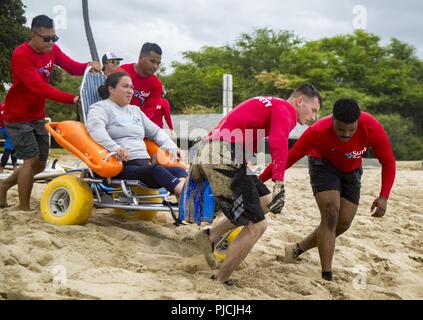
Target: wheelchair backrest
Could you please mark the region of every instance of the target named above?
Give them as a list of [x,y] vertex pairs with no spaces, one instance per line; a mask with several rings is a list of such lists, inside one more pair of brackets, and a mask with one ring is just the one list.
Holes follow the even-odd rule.
[[85,125],[88,112],[90,106],[95,103],[102,100],[98,93],[98,87],[105,83],[105,77],[103,73],[94,73],[90,72],[91,68],[89,65],[85,71],[81,85],[80,90],[80,97],[82,113],[83,117],[82,118]]

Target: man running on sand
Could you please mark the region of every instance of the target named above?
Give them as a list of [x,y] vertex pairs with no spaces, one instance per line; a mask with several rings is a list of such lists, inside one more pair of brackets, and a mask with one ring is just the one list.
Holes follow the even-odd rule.
[[[267,226],[265,215],[268,211],[279,214],[284,204],[284,187],[283,183],[288,151],[288,139],[290,131],[295,127],[297,122],[302,124],[315,119],[322,103],[320,94],[312,85],[306,84],[295,90],[287,101],[273,97],[255,97],[242,103],[221,120],[217,127],[205,138],[196,145],[196,155],[190,170],[190,176],[195,180],[208,179],[215,198],[217,210],[223,211],[225,218],[211,228],[200,231],[195,235],[195,239],[203,251],[207,261],[211,267],[216,267],[213,253],[215,243],[227,232],[240,226],[244,226],[238,237],[231,243],[226,258],[213,279],[231,285],[229,278],[232,273],[246,257],[254,245],[266,230]],[[269,138],[271,154],[275,167],[272,173],[272,178],[275,182],[272,198],[268,189],[248,168],[246,163],[252,154],[256,153],[258,145],[265,136]]]
[[[388,198],[395,179],[396,167],[395,159],[387,136],[381,124],[372,115],[361,111],[356,101],[351,99],[340,99],[334,104],[333,114],[318,121],[305,131],[289,152],[287,166],[289,168],[305,155],[309,155],[309,167],[310,181],[317,204],[321,214],[321,223],[304,241],[285,247],[285,262],[292,262],[296,261],[300,254],[317,246],[319,251],[322,270],[322,278],[329,281],[333,280],[332,271],[332,263],[335,246],[335,238],[348,230],[356,213],[359,204],[362,169],[362,158],[369,148],[373,149],[375,155],[382,166],[382,183],[379,197],[375,199],[371,207],[372,217],[383,217],[386,211]],[[272,173],[272,165],[271,163],[259,177],[263,181],[269,179]]]

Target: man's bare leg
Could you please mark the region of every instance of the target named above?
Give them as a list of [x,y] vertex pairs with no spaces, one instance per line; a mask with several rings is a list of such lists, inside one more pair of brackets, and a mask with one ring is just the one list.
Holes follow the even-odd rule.
[[180,182],[179,182],[174,189],[174,194],[177,199],[178,203],[186,180],[186,178],[179,178]]
[[[294,262],[288,260],[295,260],[299,254],[317,246],[319,250],[320,260],[321,258],[322,274],[327,274],[331,273],[332,267],[333,256],[335,245],[335,238],[342,234],[349,229],[359,206],[343,198],[340,198],[340,207],[338,216],[336,216],[338,201],[337,191],[326,191],[316,195],[316,199],[322,216],[321,224],[305,239],[298,244],[287,246],[285,249],[285,254],[287,262]],[[331,278],[331,274],[327,277]]]
[[269,211],[268,205],[271,203],[272,199],[272,194],[268,194],[268,195],[260,197],[260,202],[261,208],[264,214],[267,214]]
[[221,282],[227,281],[232,273],[240,264],[244,260],[255,244],[265,231],[268,225],[266,220],[263,220],[255,224],[251,223],[247,226],[244,227],[240,233],[234,240],[229,247],[229,249],[226,257],[216,276],[216,279]]
[[321,216],[321,222],[317,229],[303,241],[304,249],[300,245],[296,244],[285,247],[285,262],[292,262],[306,249],[317,245],[319,253],[322,269],[322,277],[327,280],[332,280],[332,262],[335,245],[336,233],[336,228],[338,221],[340,206],[340,195],[339,191],[332,190],[330,191],[324,191],[314,195],[319,208]]
[[18,178],[18,189],[20,204],[18,208],[20,210],[27,211],[31,211],[30,204],[30,199],[34,181],[34,176],[44,170],[46,166],[46,161],[40,161],[37,154],[37,156],[32,158],[28,160],[24,160],[24,164]]
[[[356,214],[358,207],[359,206],[343,198],[341,198],[340,212],[336,228],[336,237],[342,234],[348,230]],[[312,233],[299,243],[300,248],[303,253],[313,248],[317,247],[317,234],[320,226],[315,229]]]
[[340,207],[340,195],[338,191],[326,191],[318,193],[315,197],[321,214],[321,222],[317,231],[317,245],[319,252],[322,268],[322,272],[331,272],[332,268],[333,253],[335,248],[336,228],[338,222]]
[[30,197],[33,185],[33,180],[35,175],[41,172],[45,169],[46,162],[42,161],[39,161],[38,155],[30,159],[24,160],[24,164],[20,167],[7,179],[1,182],[0,183],[0,205],[7,206],[7,191],[12,187],[18,183],[19,202],[21,203],[15,209],[25,211],[30,211]]
[[231,223],[231,221],[225,216],[217,223],[213,226],[210,230],[209,240],[214,243],[219,240],[221,236],[222,236],[226,233],[237,228],[237,226]]
[[200,247],[209,266],[213,268],[217,268],[216,260],[213,253],[214,249],[214,243],[219,240],[221,236],[227,232],[236,228],[237,226],[233,225],[228,218],[224,217],[223,219],[219,221],[216,225],[209,229],[203,230],[198,231],[194,236],[194,238],[198,246]]
[[[208,230],[204,230],[197,232],[195,236],[195,240],[202,250],[208,264],[213,268],[217,267],[215,258],[213,254],[213,244],[217,242],[224,235],[228,232],[237,228],[238,226],[234,225],[227,217],[223,217],[220,221],[216,223],[213,227]],[[271,202],[272,196],[268,195],[266,196],[260,197],[260,202],[263,212],[267,214],[268,210],[267,205]]]
[[358,205],[353,203],[349,201],[344,198],[341,198],[341,203],[339,217],[336,229],[336,237],[340,236],[341,235],[349,229],[355,217],[356,213],[358,209]]
[[7,201],[7,191],[12,187],[17,184],[19,173],[22,167],[20,167],[6,179],[2,181],[0,181],[0,208],[4,208],[8,206]]
[[[210,241],[215,242],[223,235],[229,231],[237,228],[238,226],[232,224],[228,218],[225,217],[210,229]],[[261,199],[260,200],[260,204],[262,209],[264,213],[266,213],[270,210],[267,207],[269,203],[270,203],[272,199],[272,195],[270,194],[259,198]]]

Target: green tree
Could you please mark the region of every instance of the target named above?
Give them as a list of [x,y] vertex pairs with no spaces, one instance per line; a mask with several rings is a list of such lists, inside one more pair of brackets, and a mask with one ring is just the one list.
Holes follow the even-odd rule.
[[393,152],[397,160],[419,160],[423,159],[423,138],[421,135],[417,135],[413,122],[411,119],[401,117],[398,113],[392,114],[377,114],[375,116],[382,124],[389,138]]
[[[60,68],[56,66],[54,68],[51,84],[55,86],[56,88],[61,90],[75,95],[79,95],[79,87],[82,81],[82,77],[71,76]],[[46,105],[46,115],[54,121],[75,120],[76,118],[76,106],[72,105],[67,105],[47,100]]]
[[218,47],[203,47],[199,52],[189,51],[183,53],[184,62],[174,62],[172,66],[174,70],[172,74],[160,77],[168,90],[168,97],[174,111],[179,112],[192,105],[203,105],[215,109],[222,106],[222,80],[223,74],[228,73],[232,74],[234,78],[234,105],[250,97],[262,94],[270,95],[279,94],[280,90],[270,82],[260,81],[257,77],[261,74],[278,70],[280,56],[286,53],[289,48],[300,43],[300,39],[292,33],[285,31],[276,31],[266,28],[257,30],[250,34],[242,33],[233,45],[226,45]]
[[402,116],[412,119],[415,125],[416,132],[423,135],[423,71],[423,61],[417,57],[415,48],[394,38],[387,46],[381,46],[379,37],[362,31],[358,31],[353,34],[339,36],[308,42],[301,46],[294,46],[281,57],[280,70],[273,73],[276,80],[280,74],[293,84],[297,84],[299,80],[303,82],[311,82],[321,89],[325,105],[322,114],[329,114],[335,100],[342,97],[349,97],[357,99],[364,110],[374,113],[398,113]]
[[175,71],[169,76],[162,76],[161,78],[167,90],[167,96],[172,106],[172,110],[177,113],[181,113],[183,109],[193,105],[203,105],[212,107],[221,106],[221,102],[222,78],[224,74],[229,72],[230,68],[227,63],[227,59],[229,55],[227,47],[220,47],[216,48],[210,47],[204,47],[200,53],[188,51],[182,54],[184,58],[188,63],[173,62],[172,66]]
[[14,49],[23,42],[29,39],[29,29],[24,26],[26,19],[24,16],[24,6],[21,0],[2,0],[0,3],[0,92],[4,91],[3,83],[12,83],[10,64],[10,59]]
[[415,47],[394,38],[386,45],[382,45],[379,36],[362,31],[306,42],[290,32],[259,29],[250,34],[243,34],[231,45],[216,47],[205,47],[197,52],[190,51],[184,53],[184,61],[173,63],[174,72],[162,78],[170,94],[170,99],[177,112],[193,112],[200,110],[204,113],[207,107],[211,110],[219,110],[221,105],[222,75],[230,72],[234,77],[234,105],[255,95],[273,95],[287,98],[291,91],[301,83],[310,82],[316,85],[321,91],[324,101],[321,116],[329,114],[336,99],[348,97],[356,99],[363,110],[378,115],[385,126],[391,139],[394,151],[398,159],[418,159],[422,157],[423,115],[423,61],[417,57]]

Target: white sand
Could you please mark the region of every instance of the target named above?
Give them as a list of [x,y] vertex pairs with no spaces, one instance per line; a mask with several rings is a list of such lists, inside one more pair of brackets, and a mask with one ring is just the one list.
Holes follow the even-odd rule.
[[[284,245],[299,240],[313,230],[319,223],[319,213],[312,195],[306,168],[293,168],[288,171],[286,184],[287,202],[283,215],[268,215],[270,227],[248,257],[242,268],[233,274],[232,278],[237,285],[230,289],[208,278],[212,273],[193,241],[193,235],[200,228],[195,225],[175,227],[170,214],[161,213],[155,222],[131,221],[115,216],[111,209],[95,209],[88,223],[83,226],[59,226],[46,223],[40,217],[38,201],[46,184],[37,184],[34,188],[32,205],[36,210],[29,213],[14,211],[9,208],[0,210],[0,298],[69,299],[352,299],[423,299],[423,169],[418,162],[400,163],[396,181],[385,218],[380,219],[372,218],[369,213],[370,205],[379,192],[380,178],[380,168],[365,169],[360,207],[351,229],[337,240],[334,262],[334,276],[337,281],[330,283],[320,280],[320,265],[317,248],[306,253],[302,262],[298,264],[284,264]],[[17,192],[15,188],[9,191],[9,204],[17,203]],[[57,282],[63,277],[67,282]]]

